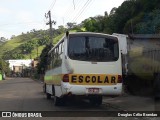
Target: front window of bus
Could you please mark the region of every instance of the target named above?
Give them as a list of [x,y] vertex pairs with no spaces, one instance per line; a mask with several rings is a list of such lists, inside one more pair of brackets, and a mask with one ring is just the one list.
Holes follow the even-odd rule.
[[71,36],[69,40],[68,49],[68,54],[69,58],[73,60],[88,61],[105,62],[113,61],[117,61],[119,56],[118,40],[116,38],[106,37],[88,36]]

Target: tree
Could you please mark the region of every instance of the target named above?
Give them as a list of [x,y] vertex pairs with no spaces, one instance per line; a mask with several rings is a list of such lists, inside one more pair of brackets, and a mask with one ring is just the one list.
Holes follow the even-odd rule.
[[47,45],[45,44],[49,43],[49,39],[46,39],[44,36],[43,38],[39,38],[37,42],[38,44],[38,46]]
[[153,34],[157,33],[158,35],[160,28],[160,19],[159,21],[160,17],[160,10],[158,9],[156,10],[151,11],[153,12],[147,13],[145,14],[141,21],[142,22],[138,22],[140,23],[136,24],[135,30],[136,28],[136,33],[145,34]]
[[40,61],[38,65],[37,66],[37,73],[41,74],[45,74],[44,73],[47,67],[49,60],[48,52],[50,51],[53,46],[49,44],[50,45],[46,45],[46,46],[42,51],[41,55],[40,56]]
[[108,17],[109,16],[107,11],[105,11],[104,14],[105,17]]
[[135,33],[143,33],[141,34],[148,33],[152,34],[155,33],[159,33],[160,31],[160,13],[159,15],[160,7],[160,1],[158,0],[148,1],[150,0],[127,0],[123,2],[122,5],[117,8],[115,7],[111,9],[109,16],[108,16],[106,11],[104,15],[105,16],[100,16],[90,17],[82,22],[87,31],[96,32],[102,32],[111,34],[115,32],[118,33],[126,33],[124,34],[132,33],[132,31]]
[[110,12],[109,16],[110,16],[114,15],[117,9],[115,6],[113,9],[112,7],[112,10]]
[[2,59],[0,59],[0,70],[1,72],[7,74],[8,76],[10,72],[9,63],[5,61]]
[[12,35],[10,39],[16,38],[15,37],[15,35]]
[[0,37],[0,42],[5,42],[7,39],[4,37]]
[[59,25],[61,26],[58,26],[58,31],[59,29],[60,33],[64,33],[65,31],[65,29],[63,25]]
[[74,23],[68,22],[67,25],[69,29],[73,28],[76,24],[77,23]]
[[93,32],[96,31],[96,19],[95,19],[91,17],[83,21],[83,24],[87,31]]

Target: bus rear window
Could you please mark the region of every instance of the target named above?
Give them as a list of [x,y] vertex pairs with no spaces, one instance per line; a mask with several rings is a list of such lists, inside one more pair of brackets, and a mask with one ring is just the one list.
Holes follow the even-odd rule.
[[70,37],[68,45],[68,54],[69,58],[73,60],[86,61],[106,62],[113,61],[117,61],[119,57],[119,55],[118,40],[116,38],[106,37],[88,36],[72,36],[74,37]]

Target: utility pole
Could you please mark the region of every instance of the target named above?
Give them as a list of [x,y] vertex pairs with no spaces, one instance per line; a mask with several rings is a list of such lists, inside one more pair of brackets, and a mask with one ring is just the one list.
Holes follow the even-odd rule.
[[45,17],[48,18],[49,16],[49,22],[45,24],[48,25],[50,26],[50,45],[52,45],[53,32],[52,29],[52,24],[56,24],[56,21],[53,20],[52,22],[51,17],[51,11],[49,11],[46,15],[45,13]]

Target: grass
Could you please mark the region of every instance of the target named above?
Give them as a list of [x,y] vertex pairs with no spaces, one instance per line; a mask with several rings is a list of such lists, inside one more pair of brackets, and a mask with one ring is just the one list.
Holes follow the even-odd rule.
[[16,48],[22,44],[23,43],[22,40],[17,37],[16,37],[13,39],[8,41],[1,45],[0,46],[0,57],[2,57],[2,56],[6,51],[10,51]]
[[[2,44],[0,44],[0,59],[2,57],[5,52],[13,50],[17,48],[18,50],[18,47],[26,41],[27,40],[20,39],[22,38],[18,36],[18,37],[13,38],[13,39],[6,42]],[[27,54],[25,55],[25,59],[29,59],[32,58],[32,59],[37,57],[37,48],[33,49],[35,50],[32,50],[31,54]],[[53,39],[54,40],[54,44],[55,44],[62,38],[64,34],[62,34]],[[40,55],[42,51],[45,46],[44,44],[43,46],[39,46],[38,49],[38,57]]]
[[[36,47],[35,49],[31,51],[31,54],[27,54],[25,55],[25,59],[32,59],[37,58],[37,54],[39,57],[42,51],[45,46],[45,45],[41,46],[40,45],[37,49]],[[36,50],[38,49],[38,51]],[[36,53],[38,52],[38,54]]]
[[[25,59],[32,59],[30,58],[34,59],[32,58],[37,58],[37,48],[35,48],[35,49],[31,51],[31,54],[27,54],[25,55]],[[53,39],[54,44],[56,44],[64,35],[65,34],[60,34],[60,35],[54,38]],[[38,57],[39,57],[41,53],[45,46],[44,44],[43,46],[39,46],[38,49]]]
[[64,33],[57,36],[58,37],[53,38],[53,42],[54,46],[60,39],[61,41],[61,39],[64,35]]

